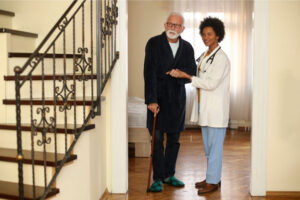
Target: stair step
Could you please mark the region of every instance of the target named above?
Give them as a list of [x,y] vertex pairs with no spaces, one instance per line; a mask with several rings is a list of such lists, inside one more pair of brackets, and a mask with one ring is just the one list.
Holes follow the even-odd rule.
[[[17,128],[16,124],[0,124],[0,130],[17,130]],[[75,132],[74,125],[69,124],[68,123],[66,132],[69,134],[74,134]],[[61,124],[56,126],[56,133],[65,133],[65,129],[64,125]],[[22,124],[21,127],[21,131],[31,131],[31,125],[29,124]],[[95,128],[95,124],[88,124],[84,129],[84,131],[90,130]],[[83,126],[81,125],[77,125],[76,131],[80,131],[78,130]],[[37,131],[40,132],[42,131],[42,128],[38,128]],[[54,131],[50,129],[46,131],[50,133]]]
[[0,27],[2,27],[11,28],[12,26],[12,19],[14,18],[12,18],[14,15],[14,13],[8,11],[0,10]]
[[14,17],[15,15],[15,13],[10,11],[2,10],[0,8],[0,15],[2,15]]
[[[5,181],[0,181],[0,198],[4,198],[12,200],[18,200],[19,198],[19,189],[18,183],[9,182]],[[24,199],[27,200],[32,200],[33,198],[33,186],[24,184]],[[36,186],[36,193],[37,199],[40,199],[44,191],[44,187],[42,187]],[[53,187],[47,196],[48,197],[46,198],[51,197],[59,193],[59,189]]]
[[[8,76],[4,76],[4,80],[9,81],[13,81],[15,80],[15,76],[14,75],[10,75]],[[32,75],[32,80],[40,80],[38,81],[42,80],[42,75]],[[45,75],[44,76],[44,80],[54,80],[53,75],[47,75],[49,74]],[[64,79],[64,75],[57,74],[59,75],[55,75],[55,79],[57,80],[61,79],[62,80]],[[66,76],[66,80],[73,80],[73,75],[71,74],[67,74]],[[75,75],[75,77],[77,80],[83,76],[81,75]],[[97,79],[97,74],[93,74],[92,77],[93,79]],[[22,80],[27,76],[20,76],[20,79]],[[91,77],[91,75],[87,74],[86,73],[86,77]]]
[[[33,53],[23,52],[9,52],[8,55],[9,58],[14,58],[12,57],[21,58],[29,58],[32,54]],[[44,58],[52,58],[53,60],[53,55],[55,55],[55,58],[64,58],[65,55],[67,59],[68,58],[73,58],[73,54],[53,54],[49,53],[44,55]],[[75,58],[80,58],[81,56],[81,54],[75,54]],[[40,56],[43,54],[37,54]]]
[[[16,149],[0,148],[0,161],[12,162],[16,162],[17,163],[18,161],[16,157],[17,155],[17,151]],[[26,164],[32,164],[32,160],[31,151],[29,150],[23,150],[23,163]],[[34,159],[35,165],[44,165],[43,154],[43,152],[36,152],[35,150]],[[47,151],[46,156],[46,160],[47,158],[46,165],[49,166],[55,167],[55,153],[48,153]],[[63,160],[64,154],[59,154],[58,152],[57,156],[58,164]],[[76,159],[77,159],[77,155],[73,154],[68,158],[67,162],[70,162]]]
[[[86,97],[84,102],[82,98],[81,99],[77,98],[76,100],[76,104],[77,106],[81,106],[85,104],[87,106],[88,106],[92,105],[92,101],[90,97]],[[3,102],[3,104],[10,105],[16,105],[16,100],[14,99],[4,99]],[[43,101],[42,99],[33,99],[32,102],[33,105],[43,105]],[[45,99],[45,103],[44,105],[54,105],[54,101],[53,98],[47,98]],[[30,105],[31,102],[30,99],[21,99],[20,102],[21,105]],[[64,101],[62,100],[57,100],[56,103],[56,105],[64,105]],[[74,100],[70,99],[66,101],[68,104],[72,105],[74,104]],[[96,98],[94,98],[94,103],[96,103]]]
[[12,33],[10,34],[26,37],[37,38],[38,36],[38,34],[29,32],[22,31],[16,30],[5,28],[0,28],[0,33]]

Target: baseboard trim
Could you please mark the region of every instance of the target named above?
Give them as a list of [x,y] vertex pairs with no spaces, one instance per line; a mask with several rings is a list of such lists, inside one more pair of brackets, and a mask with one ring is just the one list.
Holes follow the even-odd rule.
[[267,191],[266,193],[266,197],[281,197],[294,198],[298,198],[296,199],[300,198],[300,191]]
[[107,187],[99,200],[103,200],[107,199],[110,194],[108,191]]
[[114,194],[110,193],[109,192],[108,190],[107,187],[99,200],[104,200],[119,199],[125,199],[123,200],[127,199],[127,193],[125,194],[120,194],[112,193]]
[[249,127],[242,126],[238,126],[237,130],[241,132],[247,132],[251,131],[251,128]]

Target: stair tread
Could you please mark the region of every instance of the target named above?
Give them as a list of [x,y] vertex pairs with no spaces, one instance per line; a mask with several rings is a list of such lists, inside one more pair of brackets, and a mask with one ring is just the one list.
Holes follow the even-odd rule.
[[[4,123],[0,124],[0,130],[17,130],[17,127],[15,123],[7,123],[3,124]],[[73,124],[67,124],[66,130],[68,134],[74,134],[75,131],[74,126]],[[56,132],[59,133],[65,133],[65,126],[62,124],[57,124],[56,128]],[[31,131],[31,125],[29,124],[21,124],[21,130],[24,131]],[[88,124],[84,129],[84,131],[90,130],[95,128],[95,124]],[[79,130],[82,126],[81,124],[77,124],[77,125],[76,131],[80,131]],[[42,131],[42,128],[38,128],[37,131]],[[47,130],[47,132],[55,132],[52,130]]]
[[[4,76],[4,80],[9,81],[14,81],[15,79],[15,75],[7,75],[9,76]],[[54,80],[53,75],[54,74],[45,74],[44,76],[44,80]],[[32,80],[42,80],[42,75],[32,75]],[[73,74],[66,74],[66,79],[69,80],[73,80]],[[62,74],[57,74],[56,76],[55,74],[55,79],[59,79],[59,78],[63,79],[64,75]],[[93,74],[92,77],[93,79],[97,79],[97,74]],[[81,75],[75,75],[76,80],[77,79],[81,78]],[[20,79],[22,80],[27,76],[20,76]],[[86,77],[90,77],[92,75],[90,74],[86,74]]]
[[15,13],[10,11],[5,10],[1,10],[0,8],[0,15],[4,15],[13,17],[14,15],[15,17]]
[[0,33],[12,33],[10,34],[26,37],[37,38],[38,36],[38,34],[29,32],[16,30],[2,27],[0,27]]
[[[8,57],[11,57],[26,58],[30,57],[33,54],[30,52],[9,52],[8,55]],[[72,53],[66,54],[60,53],[56,53],[55,55],[54,53],[56,59],[57,58],[64,58],[64,55],[66,55],[66,58],[73,58],[73,54]],[[44,55],[44,58],[52,58],[53,60],[53,54],[52,53],[48,53]],[[75,54],[76,59],[81,57],[81,54]],[[43,54],[39,54],[40,57]]]
[[[0,161],[14,162],[18,162],[17,158],[17,151],[16,149],[4,148],[0,148]],[[35,165],[44,165],[43,152],[41,152],[35,151],[34,158]],[[32,159],[31,150],[23,150],[23,163],[26,164],[32,164]],[[46,165],[49,166],[55,166],[55,153],[47,152],[46,155]],[[57,155],[57,159],[58,163],[62,161],[65,154],[58,153]],[[68,162],[70,162],[76,159],[77,159],[77,155],[73,154],[72,154],[67,161]]]
[[[88,106],[92,105],[92,101],[91,97],[86,97],[84,102],[82,97],[77,97],[76,100],[76,105],[81,106],[79,105],[84,105],[84,104]],[[14,99],[4,99],[3,102],[3,104],[10,105],[14,105],[16,104],[16,100]],[[32,100],[32,104],[35,105],[43,105],[43,100],[39,98],[33,98]],[[30,105],[31,101],[30,99],[25,98],[20,100],[21,105]],[[53,98],[45,98],[45,105],[54,105],[54,101]],[[64,105],[64,101],[62,100],[57,100],[56,103],[56,105]],[[68,98],[67,103],[73,105],[74,101],[73,99],[69,99]],[[94,97],[94,103],[97,101],[96,97]]]
[[[0,198],[4,198],[16,200],[19,199],[19,189],[18,183],[9,182],[5,181],[0,181]],[[24,184],[24,198],[25,200],[29,200],[33,199],[33,186],[31,185]],[[42,195],[44,191],[44,187],[36,186],[36,194],[38,200]],[[53,187],[47,196],[48,197],[50,197],[55,195],[59,193],[59,189]]]

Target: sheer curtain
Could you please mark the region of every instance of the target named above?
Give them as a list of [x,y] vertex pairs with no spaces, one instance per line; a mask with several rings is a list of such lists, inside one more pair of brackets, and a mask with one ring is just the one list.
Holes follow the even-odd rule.
[[[204,17],[211,16],[220,18],[225,23],[225,39],[219,44],[227,54],[231,62],[231,94],[230,117],[230,127],[234,128],[241,127],[250,128],[251,120],[251,114],[252,78],[252,70],[253,66],[252,62],[253,58],[252,48],[253,16],[253,1],[245,0],[240,0],[236,1],[230,0],[176,0],[172,2],[172,10],[182,13],[185,19],[185,30],[182,34],[182,37],[187,40],[193,45],[195,52],[195,58],[198,58],[202,52],[206,50],[207,47],[205,47],[199,34],[199,25]],[[192,95],[190,85],[187,85],[187,108],[186,121],[189,125],[190,107],[189,101]]]

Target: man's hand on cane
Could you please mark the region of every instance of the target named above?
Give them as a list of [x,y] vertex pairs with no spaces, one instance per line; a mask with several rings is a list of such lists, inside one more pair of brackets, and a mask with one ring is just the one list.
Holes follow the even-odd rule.
[[152,103],[148,104],[148,109],[154,113],[154,118],[159,112],[159,105],[156,103]]

